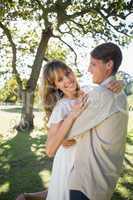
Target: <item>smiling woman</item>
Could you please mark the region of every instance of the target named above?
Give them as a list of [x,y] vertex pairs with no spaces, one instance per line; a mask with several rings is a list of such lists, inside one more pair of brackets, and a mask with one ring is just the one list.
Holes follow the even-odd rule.
[[[47,112],[46,113],[49,119],[48,124],[48,137],[46,147],[46,151],[48,156],[50,157],[55,155],[53,164],[52,173],[50,184],[48,191],[47,200],[56,199],[60,200],[64,199],[69,199],[69,190],[67,186],[67,182],[69,174],[71,170],[74,159],[74,156],[76,148],[76,143],[75,139],[71,140],[66,139],[68,132],[77,118],[86,107],[85,95],[83,99],[84,92],[81,91],[74,74],[70,67],[62,62],[57,60],[53,60],[44,66],[43,79],[42,85],[44,85],[43,94],[43,98],[44,108]],[[64,144],[70,148],[64,148]],[[78,99],[81,94],[82,98]]]
[[44,107],[46,113],[48,117],[49,117],[57,101],[63,97],[68,97],[73,98],[78,95],[77,94],[79,90],[79,87],[74,74],[70,67],[69,67],[64,63],[60,61],[56,60],[54,60],[45,65],[44,70],[42,81],[42,95]]
[[56,73],[55,71],[55,85],[57,89],[63,91],[64,95],[65,93],[64,97],[74,98],[75,97],[78,86],[75,75],[74,74],[70,68],[69,68],[66,70],[59,69]]

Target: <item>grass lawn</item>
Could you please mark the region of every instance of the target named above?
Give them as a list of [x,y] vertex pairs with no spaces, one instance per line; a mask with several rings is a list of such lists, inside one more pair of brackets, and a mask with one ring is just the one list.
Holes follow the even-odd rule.
[[[36,127],[34,131],[30,133],[22,133],[16,132],[12,130],[13,125],[19,120],[20,114],[20,108],[12,108],[4,107],[0,112],[0,200],[15,200],[15,197],[20,193],[25,192],[29,192],[40,191],[47,187],[49,182],[51,172],[52,160],[48,159],[45,152],[44,144],[46,140],[46,135],[42,128],[43,126],[42,113],[35,111],[35,123]],[[119,180],[116,190],[112,199],[115,200],[133,200],[133,112],[130,112],[130,116],[128,132],[126,151],[123,171]]]

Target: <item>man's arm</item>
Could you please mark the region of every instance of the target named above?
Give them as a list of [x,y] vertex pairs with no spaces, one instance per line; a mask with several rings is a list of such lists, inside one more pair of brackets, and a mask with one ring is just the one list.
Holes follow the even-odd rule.
[[100,86],[96,86],[89,94],[89,103],[87,107],[79,117],[77,118],[68,134],[68,138],[73,138],[71,137],[76,136],[84,133],[92,128],[93,128],[99,124],[104,120],[116,112],[119,112],[120,108],[117,104],[118,103],[115,94],[104,88]]

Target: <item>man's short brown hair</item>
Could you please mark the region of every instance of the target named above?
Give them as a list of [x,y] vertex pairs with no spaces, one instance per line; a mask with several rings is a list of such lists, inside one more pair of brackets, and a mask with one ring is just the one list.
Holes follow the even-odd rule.
[[113,75],[116,74],[117,70],[118,70],[120,65],[121,65],[122,59],[122,53],[120,48],[116,44],[109,42],[108,43],[104,43],[100,45],[99,45],[91,51],[90,55],[94,58],[97,59],[101,60],[106,63],[110,60],[114,61],[113,62],[113,69],[112,73]]

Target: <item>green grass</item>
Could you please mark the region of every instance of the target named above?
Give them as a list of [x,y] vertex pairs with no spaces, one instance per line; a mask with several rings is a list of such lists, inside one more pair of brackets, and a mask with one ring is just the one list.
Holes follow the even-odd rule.
[[41,113],[35,111],[35,121],[36,127],[34,131],[30,133],[24,133],[16,132],[12,130],[13,125],[19,121],[20,117],[18,112],[18,108],[16,114],[14,112],[14,108],[5,108],[5,110],[0,111],[0,200],[14,200],[19,193],[26,192],[30,192],[44,190],[44,188],[48,187],[49,178],[50,178],[52,164],[52,160],[48,159],[44,151],[45,150],[44,146],[46,139],[46,135],[42,128],[43,124],[42,117]]
[[42,190],[47,186],[49,179],[51,171],[52,159],[51,161],[49,160],[44,152],[44,144],[46,139],[46,135],[34,135],[34,137],[28,133],[17,133],[12,139],[8,140],[2,140],[1,138],[0,149],[0,200],[11,200],[15,199],[16,195],[22,192],[26,191],[30,192]]
[[131,96],[128,96],[128,101],[129,105],[132,105],[133,107],[133,95],[129,95]]
[[127,142],[126,149],[125,157],[123,171],[120,178],[115,191],[114,195],[112,199],[115,200],[133,200],[133,130],[128,132]]
[[[40,124],[41,118],[37,121],[36,120],[41,114],[36,112],[37,117],[35,120],[36,126],[35,130],[30,133],[21,133],[13,131],[9,127],[10,122],[11,118],[17,120],[18,120],[19,113],[9,112],[6,110],[0,112],[0,157],[0,200],[15,200],[15,197],[20,193],[25,192],[29,192],[40,191],[47,187],[49,182],[51,172],[52,160],[49,160],[44,151],[44,144],[46,140],[46,135],[42,128],[42,124]],[[124,164],[124,168],[118,183],[112,200],[133,200],[133,139],[133,129],[132,125],[133,117],[133,112],[130,114],[129,129],[128,133],[126,151]]]

